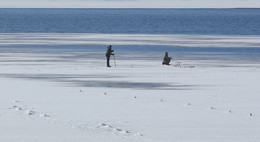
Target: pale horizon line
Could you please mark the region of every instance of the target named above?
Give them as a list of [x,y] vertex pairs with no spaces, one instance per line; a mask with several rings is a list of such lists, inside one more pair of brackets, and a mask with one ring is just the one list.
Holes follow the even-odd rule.
[[160,7],[114,7],[110,8],[106,7],[0,7],[0,9],[260,9],[260,7],[174,7],[170,8],[166,7],[158,8]]

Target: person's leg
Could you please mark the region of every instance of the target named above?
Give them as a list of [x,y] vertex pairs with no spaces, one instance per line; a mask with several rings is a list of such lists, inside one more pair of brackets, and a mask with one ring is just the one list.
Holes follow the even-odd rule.
[[170,63],[170,59],[167,59],[165,64],[167,65],[171,65],[168,63]]
[[110,67],[109,63],[110,59],[110,56],[107,56],[107,67]]
[[162,65],[166,65],[167,63],[167,59],[163,59]]
[[170,58],[168,64],[170,64],[171,60]]

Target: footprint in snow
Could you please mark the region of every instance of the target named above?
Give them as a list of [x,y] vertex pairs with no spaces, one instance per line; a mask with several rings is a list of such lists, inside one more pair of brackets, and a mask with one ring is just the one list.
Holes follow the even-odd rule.
[[[22,111],[25,115],[32,116],[37,116],[42,118],[45,117],[49,117],[51,116],[44,113],[40,113],[36,111],[32,111],[31,108],[33,107],[29,107],[26,105],[18,105],[20,106],[16,105],[13,105],[12,108],[13,109],[16,111]],[[20,102],[21,101],[17,101],[15,100],[11,102],[16,103]]]
[[124,130],[120,128],[117,128],[105,123],[101,123],[98,127],[98,128],[102,128],[110,132],[113,132],[117,134],[131,135],[131,134],[135,136],[144,136],[142,134],[138,133],[133,133],[128,130]]
[[30,115],[35,115],[37,113],[35,111],[27,110],[26,112],[25,110],[25,114]]
[[[127,136],[131,136],[129,135],[136,136],[143,136],[142,134],[138,133],[132,133],[131,131],[127,130],[122,130],[124,129],[114,127],[108,124],[104,123],[99,124],[97,127],[93,126],[93,127],[86,125],[81,125],[71,122],[67,122],[63,124],[67,124],[65,125],[73,127],[75,128],[78,128],[82,130],[95,130],[96,128],[100,129],[100,128],[109,132],[111,132],[117,135],[122,135],[120,134]],[[43,113],[31,110],[33,108],[26,105],[13,105],[12,108],[14,110],[22,112],[27,115],[29,116],[33,116],[37,118],[37,117],[40,118],[50,117],[50,115]],[[20,103],[20,101],[13,101],[13,103]]]
[[42,117],[51,117],[48,115],[43,113],[38,116]]
[[101,127],[102,126],[105,128],[113,128],[113,127],[107,124],[103,123],[101,123]]

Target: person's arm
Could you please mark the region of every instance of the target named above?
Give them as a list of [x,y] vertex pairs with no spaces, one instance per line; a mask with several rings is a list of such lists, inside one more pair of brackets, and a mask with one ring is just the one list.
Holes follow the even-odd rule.
[[114,55],[114,52],[113,54],[114,50],[111,50],[111,55]]

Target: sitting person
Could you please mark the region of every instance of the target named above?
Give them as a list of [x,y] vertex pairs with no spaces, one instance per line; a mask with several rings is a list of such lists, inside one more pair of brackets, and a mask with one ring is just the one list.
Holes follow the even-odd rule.
[[165,52],[165,56],[164,54],[162,65],[171,65],[169,64],[172,58],[170,57],[168,57],[168,52]]

